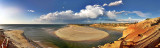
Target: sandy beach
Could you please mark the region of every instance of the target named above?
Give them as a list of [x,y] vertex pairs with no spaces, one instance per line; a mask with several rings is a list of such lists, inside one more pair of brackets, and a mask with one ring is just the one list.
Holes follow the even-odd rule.
[[58,30],[53,33],[55,34],[62,39],[66,40],[75,41],[93,41],[102,39],[108,36],[109,34],[107,32],[92,28],[82,26],[72,25],[67,26],[69,27],[65,27]]
[[25,36],[24,38],[22,34],[24,32],[19,30],[18,30],[15,30],[11,31],[6,31],[4,32],[7,37],[9,37],[9,40],[11,40],[13,44],[19,48],[36,48],[28,42],[26,38],[25,40]]

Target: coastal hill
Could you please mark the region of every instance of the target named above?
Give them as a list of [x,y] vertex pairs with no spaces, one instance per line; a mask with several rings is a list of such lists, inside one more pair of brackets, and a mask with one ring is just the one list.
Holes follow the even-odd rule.
[[94,24],[88,25],[91,27],[100,28],[104,29],[109,30],[121,31],[121,32],[126,29],[129,25],[133,24],[135,23],[102,23],[100,24]]
[[129,25],[127,29],[123,31],[123,36],[121,38],[120,37],[118,41],[114,41],[116,42],[110,44],[110,43],[105,44],[104,46],[100,46],[99,48],[160,48],[160,17],[156,18],[150,19],[147,19],[136,24]]
[[108,36],[109,34],[107,32],[92,28],[88,27],[81,26],[75,25],[68,25],[68,27],[65,27],[58,30],[54,32],[57,36],[65,40],[76,41],[93,41],[102,39]]

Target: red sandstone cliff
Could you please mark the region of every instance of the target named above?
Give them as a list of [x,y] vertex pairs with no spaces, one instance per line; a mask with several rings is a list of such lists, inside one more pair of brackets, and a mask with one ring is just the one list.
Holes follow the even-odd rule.
[[154,47],[160,43],[160,17],[156,18],[145,20],[136,24],[130,25],[129,25],[127,29],[123,31],[123,35],[119,40],[114,42],[115,43],[109,44],[104,44],[106,45],[99,47],[102,48],[155,48],[157,47]]

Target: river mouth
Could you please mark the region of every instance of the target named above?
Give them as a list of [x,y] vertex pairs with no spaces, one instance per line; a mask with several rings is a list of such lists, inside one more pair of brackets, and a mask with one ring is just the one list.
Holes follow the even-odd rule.
[[122,33],[117,31],[111,30],[109,30],[99,29],[102,30],[106,31],[109,35],[109,36],[103,39],[95,41],[71,41],[65,40],[58,38],[56,35],[50,34],[60,28],[67,26],[65,25],[1,25],[0,28],[7,29],[14,29],[12,30],[16,29],[25,31],[24,32],[24,35],[28,38],[34,41],[35,42],[39,43],[45,47],[58,48],[88,48],[97,47],[99,45],[104,45],[106,43],[110,43],[116,40],[122,36]]

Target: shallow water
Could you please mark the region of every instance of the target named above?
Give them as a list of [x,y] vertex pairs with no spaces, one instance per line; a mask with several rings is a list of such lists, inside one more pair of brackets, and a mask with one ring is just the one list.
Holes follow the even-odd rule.
[[[109,36],[101,40],[97,41],[85,41],[77,42],[64,40],[57,37],[53,34],[53,32],[60,28],[67,26],[64,24],[49,25],[32,25],[26,24],[28,25],[0,25],[0,28],[8,30],[6,29],[14,29],[12,30],[16,29],[19,30],[23,30],[26,37],[36,42],[39,42],[43,45],[47,47],[52,47],[54,48],[55,45],[59,47],[60,48],[88,48],[97,47],[99,45],[104,45],[105,43],[109,43],[114,41],[118,39],[118,38],[122,36],[122,33],[116,31],[110,30],[104,30],[105,31],[110,34],[109,35]],[[104,29],[100,29],[102,30]]]

